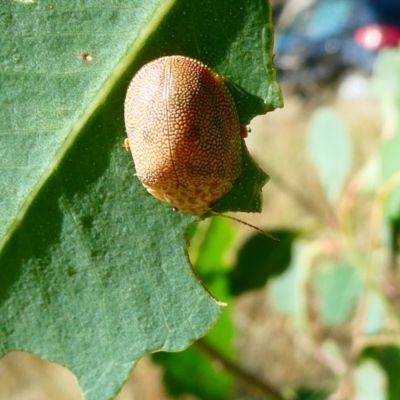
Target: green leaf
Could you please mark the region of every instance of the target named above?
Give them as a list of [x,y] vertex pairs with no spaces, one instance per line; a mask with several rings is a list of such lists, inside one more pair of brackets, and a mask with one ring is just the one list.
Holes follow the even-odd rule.
[[[397,173],[400,173],[400,160],[399,156],[400,146],[400,125],[399,121],[400,105],[400,56],[398,51],[394,49],[388,50],[381,53],[378,57],[376,62],[374,74],[372,80],[373,86],[381,104],[385,118],[385,125],[390,128],[389,133],[390,137],[382,144],[380,151],[381,180],[386,181]],[[388,198],[384,208],[385,214],[389,219],[394,220],[400,218],[400,185],[396,185],[392,190]]]
[[385,305],[381,297],[376,294],[377,293],[370,292],[367,297],[366,306],[365,317],[363,330],[365,335],[371,335],[379,333],[382,329],[384,321],[385,313]]
[[[114,395],[137,359],[144,354],[160,349],[177,351],[189,345],[192,340],[205,334],[220,314],[220,307],[204,290],[193,276],[186,262],[184,228],[190,219],[165,209],[154,213],[153,217],[147,217],[144,211],[143,201],[146,195],[137,184],[131,185],[131,172],[125,161],[125,154],[107,161],[110,167],[100,180],[83,180],[80,171],[83,166],[80,152],[70,152],[70,163],[59,168],[59,172],[70,185],[62,185],[57,177],[49,182],[0,257],[1,320],[0,337],[3,351],[16,349],[29,351],[67,366],[78,377],[86,398],[109,398]],[[92,146],[100,157],[105,156],[100,147]],[[85,138],[88,148],[93,138]],[[115,175],[122,177],[122,181],[115,182]],[[84,189],[88,184],[91,188],[90,193]],[[115,203],[123,208],[115,210]]]
[[196,347],[193,346],[188,349],[179,353],[155,353],[152,357],[155,362],[163,365],[164,369],[164,384],[168,390],[169,394],[174,397],[178,397],[187,394],[191,394],[199,399],[216,400],[225,400],[231,398],[232,387],[233,379],[223,371],[218,371],[212,364],[208,358],[198,351]]
[[194,267],[204,285],[213,296],[225,302],[227,306],[212,331],[209,332],[205,338],[207,342],[214,346],[228,358],[232,359],[234,352],[233,341],[234,329],[231,317],[231,310],[234,304],[229,288],[229,282],[227,278],[228,271],[230,267],[225,259],[226,254],[230,248],[234,238],[234,234],[231,222],[227,219],[220,217],[213,217],[209,223],[202,241],[199,247],[198,255],[193,262]]
[[[224,280],[227,272],[230,267],[224,259],[225,255],[233,241],[234,236],[231,221],[222,216],[220,217],[213,217],[200,222],[196,231],[192,238],[188,253],[197,273],[201,278],[202,282],[209,282],[210,286],[214,282],[216,276],[223,276]],[[217,296],[226,295],[224,290]]]
[[[381,168],[382,180],[386,181],[395,174],[400,172],[400,125],[399,127],[399,132],[392,138],[382,144],[380,153],[381,157]],[[400,218],[400,185],[396,185],[392,190],[389,195],[384,208],[385,214],[389,219],[394,220]]]
[[357,272],[352,266],[345,263],[331,263],[321,268],[316,275],[314,282],[315,289],[317,293],[320,305],[319,312],[323,322],[329,325],[335,325],[343,323],[347,318],[352,307],[363,289],[363,283]]
[[386,376],[380,365],[376,362],[372,360],[362,361],[362,364],[358,366],[354,373],[355,400],[386,400]]
[[387,122],[398,131],[399,125],[400,93],[400,55],[398,49],[390,49],[388,48],[378,54],[375,64],[372,79],[372,86],[376,95],[379,99]]
[[307,316],[306,289],[310,267],[306,255],[312,245],[304,242],[295,242],[292,248],[291,262],[286,270],[276,278],[273,278],[269,284],[268,291],[268,296],[272,307],[278,312],[286,316],[290,317],[294,324],[300,329],[305,329],[307,326]]
[[[33,2],[13,1],[0,9],[1,44],[0,71],[0,165],[2,177],[0,181],[0,356],[11,350],[25,350],[66,366],[76,375],[86,399],[108,399],[115,395],[138,359],[145,354],[158,350],[180,351],[208,331],[221,313],[221,305],[207,293],[196,278],[187,262],[185,228],[195,218],[178,214],[148,194],[135,177],[131,156],[120,147],[125,136],[123,122],[123,102],[129,80],[142,64],[164,54],[184,54],[200,59],[251,96],[262,99],[263,111],[280,105],[280,93],[274,78],[270,13],[267,2],[222,0],[217,7],[213,1],[137,1],[55,2],[44,0]],[[238,199],[229,201],[237,208],[257,209],[259,194],[241,204],[240,192],[234,192]],[[238,101],[241,120],[248,118],[251,112]],[[261,112],[254,102],[253,113]]]
[[296,399],[299,400],[325,400],[328,398],[328,394],[323,392],[319,390],[314,390],[303,388],[296,390]]
[[370,195],[374,195],[378,189],[381,179],[381,161],[377,154],[374,154],[367,160],[361,169],[357,177],[359,181],[359,186],[361,191]]
[[244,292],[257,289],[263,287],[271,277],[278,275],[284,272],[289,265],[291,260],[292,245],[297,233],[292,231],[282,230],[278,230],[270,232],[280,240],[279,242],[271,240],[270,238],[260,233],[253,234],[243,245],[239,251],[236,264],[229,275],[231,292],[234,295],[238,295]]
[[[228,267],[224,259],[225,254],[228,250],[233,240],[233,234],[230,220],[218,217],[202,222],[196,231],[189,249],[196,271],[207,288],[214,296],[227,302],[228,306],[210,333],[203,339],[207,345],[215,348],[226,358],[232,360],[235,354],[233,343],[234,329],[231,316],[232,303],[227,283],[226,272]],[[230,398],[233,387],[233,378],[227,371],[216,368],[210,357],[204,354],[200,345],[196,344],[180,353],[155,353],[152,357],[154,361],[163,365],[164,369],[164,383],[172,397],[190,393],[200,399],[207,399],[222,400]]]
[[331,109],[325,108],[315,112],[312,118],[308,136],[308,150],[310,158],[313,162],[317,170],[323,185],[327,198],[331,203],[335,203],[338,199],[339,195],[351,166],[351,148],[346,129],[340,116]]
[[[0,10],[0,24],[2,32],[1,60],[0,69],[2,86],[0,95],[1,145],[0,165],[2,172],[0,191],[2,195],[1,211],[0,238],[8,239],[45,183],[65,157],[67,151],[74,143],[95,111],[104,101],[129,61],[120,59],[133,47],[138,47],[144,39],[136,40],[143,28],[154,29],[173,4],[170,0],[160,7],[160,1],[151,1],[138,12],[138,2],[123,2],[113,7],[106,7],[106,2],[88,5],[75,1],[55,5],[50,1],[31,2],[15,1]],[[120,117],[114,106],[112,118]],[[119,124],[119,131],[123,133],[123,126]]]
[[387,377],[388,393],[387,400],[398,400],[400,397],[400,381],[398,378],[400,367],[400,347],[392,345],[386,345],[388,346],[373,347],[369,347],[364,350],[360,360],[371,359],[376,360],[380,365],[386,373]]

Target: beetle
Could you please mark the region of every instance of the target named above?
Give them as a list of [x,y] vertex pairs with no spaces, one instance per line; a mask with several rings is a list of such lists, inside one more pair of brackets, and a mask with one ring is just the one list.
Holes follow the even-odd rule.
[[176,55],[162,57],[145,64],[132,79],[128,88],[124,106],[125,125],[128,137],[128,143],[134,162],[137,176],[145,188],[159,200],[169,203],[173,208],[182,213],[196,215],[201,215],[212,209],[213,204],[232,188],[234,182],[242,173],[242,138],[247,130],[240,126],[237,108],[232,95],[225,83],[224,78],[199,61],[188,57]]

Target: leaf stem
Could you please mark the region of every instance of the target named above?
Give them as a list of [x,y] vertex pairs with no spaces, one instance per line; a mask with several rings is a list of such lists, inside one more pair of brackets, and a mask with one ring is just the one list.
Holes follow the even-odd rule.
[[245,383],[257,389],[267,395],[270,400],[286,400],[272,384],[268,382],[261,380],[228,359],[221,353],[217,349],[210,345],[205,339],[200,339],[194,343],[194,344],[198,350],[205,354],[209,357],[218,361],[223,367],[225,369],[242,380]]

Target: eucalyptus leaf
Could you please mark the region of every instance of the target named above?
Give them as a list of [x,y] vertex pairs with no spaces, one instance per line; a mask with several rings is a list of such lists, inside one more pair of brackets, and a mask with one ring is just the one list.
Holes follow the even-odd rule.
[[273,277],[284,273],[290,264],[291,260],[292,248],[293,242],[297,235],[297,231],[281,230],[274,230],[269,232],[280,240],[275,241],[261,233],[256,233],[249,237],[239,250],[235,267],[232,270],[229,275],[230,288],[232,294],[236,296],[247,291],[258,289],[262,287]]
[[373,335],[379,333],[382,329],[384,323],[385,311],[385,305],[381,297],[375,293],[371,292],[368,295],[366,303],[366,309],[363,330],[366,335]]
[[[396,174],[400,174],[400,124],[398,132],[395,136],[382,144],[380,153],[381,157],[381,172],[383,181],[387,181]],[[384,208],[385,214],[389,219],[394,220],[400,218],[400,185],[396,185],[390,192]]]
[[400,382],[398,378],[398,373],[400,366],[400,348],[396,345],[387,345],[385,346],[372,346],[365,349],[360,357],[361,361],[372,359],[374,361],[378,362],[386,374],[387,392],[387,400],[396,400],[400,398]]
[[319,313],[323,322],[329,325],[337,325],[345,322],[348,317],[351,310],[363,289],[363,283],[357,271],[350,264],[339,262],[331,263],[324,266],[318,271],[314,281],[314,285],[319,301]]
[[[127,86],[132,76],[144,63],[162,55],[181,54],[200,59],[258,101],[254,101],[253,112],[235,96],[241,120],[281,105],[280,91],[275,81],[271,55],[273,39],[269,6],[265,2],[223,0],[217,4],[210,0],[177,2],[125,0],[110,2],[106,0],[58,2],[45,1],[14,1],[1,8],[0,106],[0,222],[0,356],[12,350],[24,350],[64,365],[76,375],[86,399],[107,400],[115,395],[140,357],[157,350],[179,351],[208,332],[222,312],[222,306],[206,292],[187,263],[185,229],[195,218],[174,213],[169,206],[150,196],[135,177],[131,155],[121,148],[125,135],[122,110]],[[259,171],[244,176],[247,186],[241,191],[239,186],[220,211],[231,208],[259,212],[262,186],[267,179],[244,150],[248,171]]]
[[[202,281],[213,295],[227,302],[228,306],[212,330],[203,340],[205,344],[212,347],[229,359],[235,354],[233,342],[234,330],[231,314],[233,303],[229,293],[226,276],[227,266],[224,260],[226,253],[229,249],[234,236],[231,222],[225,218],[215,217],[201,223],[196,232],[192,242],[196,248],[193,252],[192,244],[189,250],[192,261]],[[204,351],[200,351],[197,343],[182,352],[176,353],[154,353],[151,358],[156,362],[162,364],[164,368],[163,381],[170,395],[177,396],[191,394],[201,399],[220,400],[231,398],[235,378],[227,371],[220,368]]]
[[312,118],[308,136],[308,150],[310,158],[313,162],[319,175],[328,200],[333,204],[337,201],[346,178],[351,166],[351,147],[345,126],[342,120],[338,114],[332,110],[326,108],[316,111]]
[[354,372],[355,400],[386,400],[387,382],[386,376],[384,371],[377,361],[367,360],[362,362]]
[[291,246],[290,265],[277,277],[271,279],[268,288],[268,297],[271,304],[275,311],[289,317],[297,328],[301,330],[307,329],[308,322],[307,309],[307,296],[306,298],[307,285],[311,265],[308,263],[306,254],[310,246],[309,242],[295,241]]

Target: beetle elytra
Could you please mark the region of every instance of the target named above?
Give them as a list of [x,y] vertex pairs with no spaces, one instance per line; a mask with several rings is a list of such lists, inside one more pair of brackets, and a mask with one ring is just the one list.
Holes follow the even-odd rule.
[[128,89],[125,101],[125,121],[130,149],[134,160],[137,176],[148,191],[157,198],[168,203],[180,212],[199,216],[210,210],[213,204],[233,187],[233,183],[241,174],[242,139],[238,113],[234,100],[225,83],[223,78],[199,61],[183,56],[167,56],[155,60],[143,66],[132,79]]

